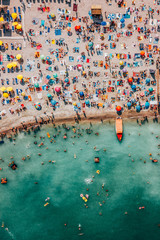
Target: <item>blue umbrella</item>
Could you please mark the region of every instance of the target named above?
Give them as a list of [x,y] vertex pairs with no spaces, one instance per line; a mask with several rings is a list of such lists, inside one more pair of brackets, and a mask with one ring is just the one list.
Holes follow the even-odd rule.
[[136,90],[136,85],[132,85],[132,90]]
[[152,92],[153,90],[153,88],[151,86],[149,89],[149,92]]
[[148,77],[146,80],[146,84],[149,84],[150,83],[150,79]]
[[102,21],[101,24],[102,26],[106,26],[107,23],[104,21]]
[[128,101],[127,105],[130,110],[132,104],[129,102]]
[[124,23],[125,21],[124,17],[123,19],[122,17],[120,20],[121,23]]
[[55,100],[51,100],[51,103],[52,105],[56,105],[57,101]]
[[136,107],[136,111],[139,112],[140,112],[141,108],[140,105],[137,105]]
[[46,78],[49,79],[52,77],[49,75],[47,75]]
[[149,102],[146,102],[145,104],[145,108],[148,109],[150,105]]
[[115,18],[116,15],[114,14],[109,14],[108,17],[109,21],[110,20],[116,19]]
[[66,82],[64,83],[66,83],[70,82],[69,81],[68,77],[67,79],[66,77],[64,81]]
[[84,93],[82,91],[78,94],[80,94],[80,96],[84,96]]
[[85,102],[88,106],[90,102],[89,101],[89,100],[86,100]]

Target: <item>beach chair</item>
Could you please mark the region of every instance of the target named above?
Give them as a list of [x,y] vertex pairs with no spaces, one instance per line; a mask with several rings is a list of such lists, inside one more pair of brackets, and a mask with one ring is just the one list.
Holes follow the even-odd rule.
[[18,12],[20,15],[21,11],[20,7],[18,7],[18,8]]
[[19,16],[19,20],[22,21],[22,18],[20,13]]
[[8,18],[10,16],[10,12],[8,8],[7,10],[7,12]]
[[18,86],[18,79],[16,78],[15,77],[15,81]]
[[13,25],[12,27],[12,31],[13,33],[15,29]]
[[16,7],[14,5],[14,13],[18,12],[17,11]]

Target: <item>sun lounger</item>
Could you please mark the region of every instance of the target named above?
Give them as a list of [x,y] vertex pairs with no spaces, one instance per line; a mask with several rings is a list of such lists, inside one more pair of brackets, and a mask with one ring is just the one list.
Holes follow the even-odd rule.
[[18,7],[18,8],[18,12],[20,15],[21,11],[20,7]]
[[14,13],[18,12],[17,11],[16,7],[14,5]]

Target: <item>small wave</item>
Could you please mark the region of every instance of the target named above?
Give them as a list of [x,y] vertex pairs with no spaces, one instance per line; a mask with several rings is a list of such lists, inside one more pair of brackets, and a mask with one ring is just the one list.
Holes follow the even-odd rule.
[[85,181],[86,184],[91,184],[92,180],[92,178],[86,178]]

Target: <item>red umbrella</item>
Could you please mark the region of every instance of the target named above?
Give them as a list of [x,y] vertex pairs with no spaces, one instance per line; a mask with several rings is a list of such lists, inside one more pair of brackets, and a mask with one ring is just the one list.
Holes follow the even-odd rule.
[[55,89],[56,92],[60,92],[61,91],[61,87],[56,86]]
[[118,112],[121,111],[121,106],[117,106],[116,109]]
[[132,77],[131,79],[130,77],[128,80],[129,83],[132,83],[133,81]]

